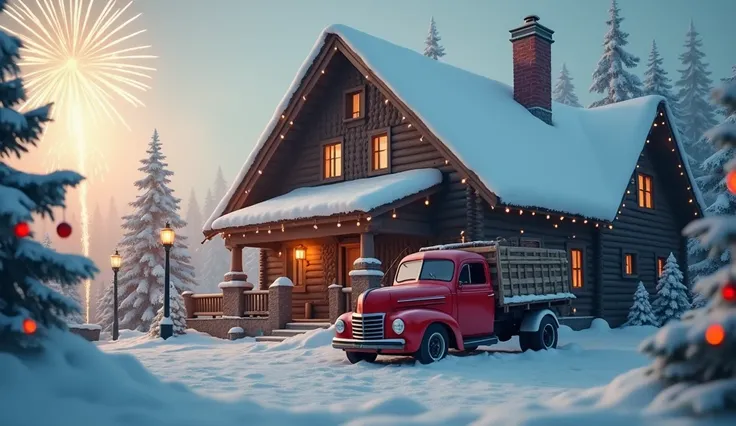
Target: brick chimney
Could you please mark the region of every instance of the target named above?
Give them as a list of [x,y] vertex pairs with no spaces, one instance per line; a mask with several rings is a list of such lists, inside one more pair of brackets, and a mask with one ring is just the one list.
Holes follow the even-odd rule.
[[514,99],[525,107],[534,115],[548,124],[552,125],[551,96],[552,85],[551,66],[551,44],[554,42],[552,36],[554,32],[538,23],[540,17],[531,15],[524,18],[524,24],[517,28],[510,30],[513,49]]

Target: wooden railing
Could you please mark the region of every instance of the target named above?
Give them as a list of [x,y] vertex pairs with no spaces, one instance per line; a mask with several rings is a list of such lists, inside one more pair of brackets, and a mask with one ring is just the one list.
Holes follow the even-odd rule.
[[269,310],[268,306],[269,302],[269,290],[254,290],[252,291],[244,291],[245,299],[245,304],[244,316],[267,316]]
[[192,298],[194,302],[194,317],[201,317],[206,316],[217,317],[223,315],[223,307],[222,309],[223,298],[223,294],[193,294]]
[[352,311],[352,287],[344,287],[341,289],[344,300],[345,311],[342,313]]

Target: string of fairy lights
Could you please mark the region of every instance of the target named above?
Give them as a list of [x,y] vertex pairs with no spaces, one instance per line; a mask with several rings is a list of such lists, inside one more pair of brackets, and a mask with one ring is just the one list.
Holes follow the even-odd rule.
[[[618,219],[626,205],[626,195],[631,194],[632,188],[637,191],[635,176],[641,165],[637,163],[614,221],[597,220],[575,215],[556,214],[542,209],[530,209],[499,205],[491,206],[491,211],[500,211],[510,214],[541,216],[550,221],[553,228],[559,229],[562,223],[568,223],[578,225],[587,225],[603,229],[614,230],[613,222]],[[276,230],[285,233],[287,227],[303,227],[304,222],[284,222],[241,227],[237,232],[226,233],[226,230],[218,234],[223,238],[228,238],[239,233],[244,237],[250,232],[257,234],[263,231],[270,234]],[[660,111],[654,121],[646,140],[646,144],[650,144],[650,139],[662,132],[667,132],[667,141],[673,143],[673,132],[668,128],[664,113]],[[369,222],[373,219],[368,213],[358,214],[337,215],[336,227],[343,227],[343,223],[354,222],[356,226],[361,226],[362,221]],[[689,203],[693,204],[695,200],[695,195],[682,164],[682,159],[673,144],[670,151],[677,156],[677,164],[679,175],[685,177],[685,184]],[[278,134],[280,140],[285,140],[289,131],[293,128],[295,117],[291,116],[286,109],[280,116],[280,128]],[[250,187],[245,190],[246,195],[250,192],[255,184],[258,177],[263,175],[263,169],[258,169]],[[291,114],[299,110],[307,101],[307,95],[302,95],[300,101],[302,105],[294,104]],[[331,217],[322,219],[321,224],[335,226],[335,219]],[[313,230],[319,230],[320,220],[313,219],[312,224]],[[461,229],[460,234],[460,241],[465,242],[466,237],[466,229]],[[470,183],[468,177],[462,177],[460,182],[465,185]],[[728,180],[736,189],[736,172],[732,179]],[[395,208],[391,212],[391,218],[395,220],[398,216]],[[319,78],[327,74],[327,68],[322,68]],[[430,200],[427,196],[424,201],[425,206],[430,206]],[[386,105],[390,105],[390,101],[387,97],[382,101]],[[406,114],[402,114],[401,123],[406,122]],[[445,159],[444,163],[447,167],[451,163],[449,159]],[[568,238],[576,239],[577,235],[573,232]],[[372,78],[366,74],[364,84]],[[694,208],[694,216],[698,216],[697,208]],[[521,228],[518,233],[524,234],[525,230]],[[420,135],[420,141],[424,141],[424,135]],[[412,128],[412,124],[408,122],[407,127]],[[339,49],[334,47],[335,52]]]

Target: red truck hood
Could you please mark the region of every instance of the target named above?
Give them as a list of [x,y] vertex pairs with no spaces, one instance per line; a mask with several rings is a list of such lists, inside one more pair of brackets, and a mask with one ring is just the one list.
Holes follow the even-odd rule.
[[424,283],[420,284],[408,284],[386,287],[370,290],[362,295],[362,304],[359,304],[359,312],[365,313],[388,312],[399,310],[424,307],[438,310],[449,311],[450,307],[450,291],[446,286],[439,284]]

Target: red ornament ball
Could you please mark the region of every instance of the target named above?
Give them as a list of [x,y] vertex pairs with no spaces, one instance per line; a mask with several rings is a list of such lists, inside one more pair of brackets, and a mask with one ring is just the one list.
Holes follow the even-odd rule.
[[736,194],[736,170],[729,171],[726,177],[726,182],[727,188],[731,194]]
[[15,225],[14,230],[16,237],[20,238],[24,238],[30,235],[30,228],[27,222],[20,222]]
[[721,294],[723,299],[730,302],[736,301],[736,284],[732,283],[733,282],[729,282],[725,284],[725,285],[721,290]]
[[62,238],[66,238],[70,236],[72,232],[72,228],[71,225],[65,222],[61,222],[57,227],[57,234]]
[[30,318],[27,318],[23,320],[22,325],[23,332],[28,335],[34,334],[37,330],[37,324],[34,320]]

